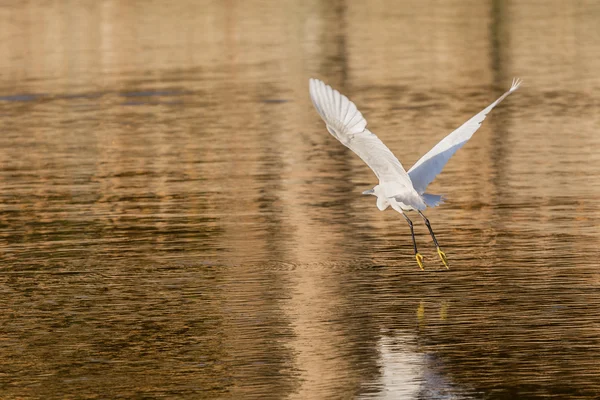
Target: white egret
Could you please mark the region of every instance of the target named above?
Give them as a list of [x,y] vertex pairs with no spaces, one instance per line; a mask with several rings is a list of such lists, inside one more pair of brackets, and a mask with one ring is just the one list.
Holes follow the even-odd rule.
[[424,221],[436,246],[437,252],[446,268],[449,268],[446,255],[441,249],[428,220],[421,211],[429,207],[435,207],[443,202],[443,196],[425,193],[426,188],[441,171],[453,154],[467,142],[478,129],[489,112],[505,98],[519,87],[521,80],[515,78],[509,90],[490,105],[443,139],[428,152],[407,172],[399,161],[377,136],[366,128],[367,122],[355,105],[346,97],[320,80],[310,78],[309,85],[311,99],[316,109],[326,124],[327,130],[344,145],[357,154],[373,171],[379,180],[379,184],[372,189],[363,192],[363,194],[377,196],[377,208],[382,211],[390,206],[406,219],[410,227],[416,259],[419,266],[423,271],[423,258],[417,248],[412,222],[404,212],[409,211],[417,211]]

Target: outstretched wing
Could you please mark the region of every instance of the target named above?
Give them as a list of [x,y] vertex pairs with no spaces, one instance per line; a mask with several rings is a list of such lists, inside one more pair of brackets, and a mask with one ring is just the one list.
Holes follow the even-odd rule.
[[522,81],[514,78],[511,88],[490,105],[443,139],[419,160],[416,163],[408,172],[415,188],[419,194],[423,194],[427,187],[442,170],[445,165],[454,153],[466,143],[479,128],[489,112],[505,98],[511,93],[517,90]]
[[310,79],[309,83],[311,99],[316,109],[326,124],[328,131],[343,144],[354,152],[373,170],[380,182],[393,182],[408,189],[412,189],[412,184],[407,173],[399,161],[375,134],[366,129],[367,122],[355,105],[346,97],[320,80]]

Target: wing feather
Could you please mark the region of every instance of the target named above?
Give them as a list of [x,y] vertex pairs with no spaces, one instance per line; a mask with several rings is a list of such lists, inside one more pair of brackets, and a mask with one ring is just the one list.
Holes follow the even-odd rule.
[[511,93],[517,90],[522,81],[514,78],[511,88],[490,105],[443,139],[420,159],[415,164],[408,172],[408,174],[415,188],[419,194],[423,194],[428,186],[441,171],[453,154],[465,144],[479,128],[489,112],[505,98]]
[[381,183],[395,183],[399,189],[405,188],[412,191],[412,184],[410,178],[400,162],[378,137],[366,128],[367,122],[355,105],[346,97],[320,80],[310,78],[309,85],[311,99],[316,109],[326,124],[328,131],[343,144],[357,154],[373,171]]

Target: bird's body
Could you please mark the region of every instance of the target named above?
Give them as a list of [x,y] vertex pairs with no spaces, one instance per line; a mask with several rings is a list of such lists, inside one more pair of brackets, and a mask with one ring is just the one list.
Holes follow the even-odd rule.
[[490,111],[507,96],[518,88],[521,82],[514,79],[512,87],[493,103],[443,139],[427,153],[407,172],[400,162],[375,134],[366,128],[367,122],[354,104],[344,95],[317,79],[310,79],[309,86],[311,99],[318,112],[326,124],[327,130],[344,145],[357,154],[373,171],[379,180],[379,185],[362,193],[377,196],[377,208],[382,211],[390,207],[402,214],[410,225],[417,262],[423,270],[422,256],[418,253],[411,220],[404,214],[404,211],[417,211],[425,221],[444,265],[448,267],[445,254],[441,251],[428,221],[421,212],[428,207],[434,207],[444,202],[442,196],[426,193],[426,188],[441,171],[452,155],[470,139]]

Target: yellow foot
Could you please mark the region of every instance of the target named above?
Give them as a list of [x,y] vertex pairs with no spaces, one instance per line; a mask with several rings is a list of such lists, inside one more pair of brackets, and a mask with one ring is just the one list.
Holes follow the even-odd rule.
[[417,262],[420,268],[420,269],[424,271],[423,262],[423,257],[420,253],[416,253],[415,256]]
[[446,256],[444,252],[438,247],[437,248],[437,252],[440,258],[447,269],[449,269],[448,261]]

